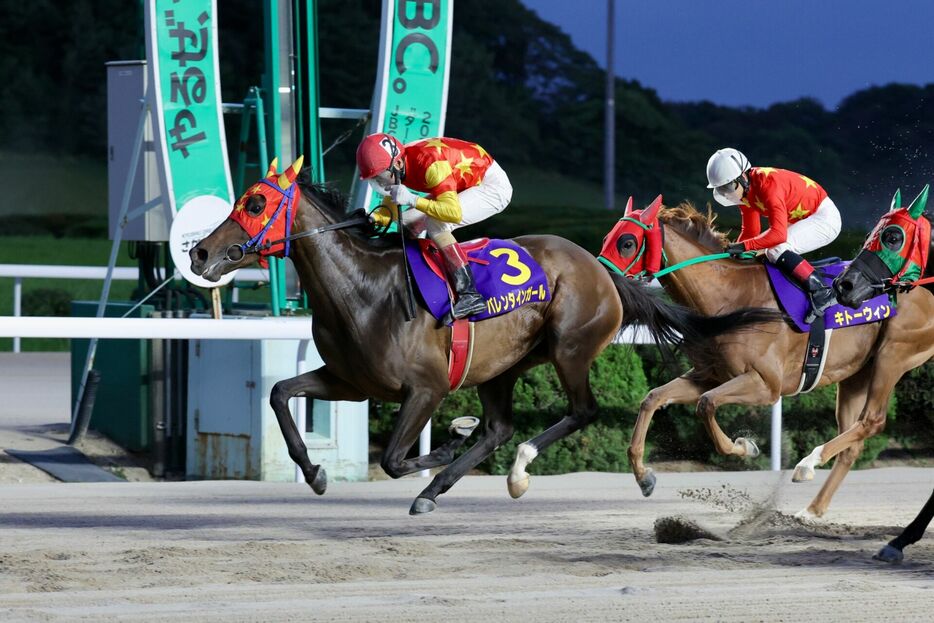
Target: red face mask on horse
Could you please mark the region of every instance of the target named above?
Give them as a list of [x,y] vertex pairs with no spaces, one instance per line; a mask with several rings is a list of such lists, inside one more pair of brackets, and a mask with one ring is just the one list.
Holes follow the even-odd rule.
[[277,158],[271,162],[264,178],[249,188],[236,202],[229,218],[238,223],[251,238],[241,246],[244,251],[255,248],[261,257],[258,263],[265,268],[269,266],[265,256],[285,257],[289,252],[289,241],[272,243],[287,238],[290,234],[295,215],[295,204],[300,198],[300,190],[298,185],[294,183],[303,163],[303,156],[299,156],[282,174],[276,173]]
[[633,198],[629,197],[624,215],[606,236],[598,259],[616,272],[631,278],[636,278],[644,276],[650,277],[661,269],[663,257],[663,231],[657,217],[662,204],[662,198],[660,194],[649,206],[641,210],[633,210]]
[[896,192],[889,212],[882,217],[865,242],[863,249],[876,255],[889,269],[893,275],[892,282],[910,282],[919,280],[927,264],[931,241],[931,223],[923,215],[928,193],[927,185],[908,208],[902,208],[900,192]]

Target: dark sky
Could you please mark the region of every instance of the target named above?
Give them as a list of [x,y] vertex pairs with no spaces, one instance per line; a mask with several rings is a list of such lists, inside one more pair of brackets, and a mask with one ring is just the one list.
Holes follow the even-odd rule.
[[[683,101],[707,99],[721,104],[762,106],[806,96],[818,98],[827,108],[834,108],[846,95],[868,86],[899,82],[919,84],[934,82],[934,0],[616,0],[616,74],[655,89],[664,100]],[[569,33],[576,45],[605,66],[607,0],[521,0],[525,5]]]

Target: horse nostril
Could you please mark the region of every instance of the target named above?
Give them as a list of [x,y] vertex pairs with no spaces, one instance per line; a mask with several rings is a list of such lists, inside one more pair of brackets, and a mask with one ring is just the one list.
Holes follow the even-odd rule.
[[207,261],[208,257],[208,253],[204,248],[196,247],[191,253],[192,260],[197,261],[203,263]]
[[851,292],[853,289],[853,284],[849,281],[842,281],[840,285],[841,285],[841,289],[845,292]]

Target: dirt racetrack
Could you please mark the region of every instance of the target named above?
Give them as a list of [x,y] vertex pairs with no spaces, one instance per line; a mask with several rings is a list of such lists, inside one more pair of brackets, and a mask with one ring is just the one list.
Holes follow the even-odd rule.
[[[0,620],[313,621],[465,621],[703,620],[734,621],[931,621],[934,610],[934,536],[907,549],[904,564],[894,567],[873,561],[870,556],[920,509],[934,485],[934,468],[888,468],[851,473],[838,495],[824,524],[805,525],[790,516],[806,504],[828,472],[820,471],[816,483],[793,485],[787,473],[660,473],[654,497],[644,500],[630,474],[584,474],[533,478],[530,492],[518,502],[508,498],[503,477],[468,477],[441,499],[438,510],[427,516],[408,517],[409,504],[424,484],[421,479],[332,484],[324,497],[316,497],[304,485],[244,482],[0,485]],[[653,528],[656,519],[683,515],[723,540],[702,539],[676,545],[656,543]]]

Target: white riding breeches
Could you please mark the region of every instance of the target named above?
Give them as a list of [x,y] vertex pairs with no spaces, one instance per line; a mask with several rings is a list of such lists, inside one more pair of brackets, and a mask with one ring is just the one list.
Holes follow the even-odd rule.
[[487,170],[480,184],[467,189],[458,194],[462,215],[461,221],[457,223],[444,222],[430,217],[415,209],[406,210],[403,214],[403,222],[409,230],[416,234],[421,231],[427,231],[428,236],[433,238],[436,234],[447,232],[482,221],[504,210],[511,200],[513,189],[505,171],[494,161]]
[[828,196],[820,203],[816,212],[810,216],[788,226],[786,241],[766,250],[765,253],[769,261],[773,263],[786,251],[792,251],[800,255],[810,252],[825,246],[837,238],[841,230],[841,219],[839,211],[833,201]]

